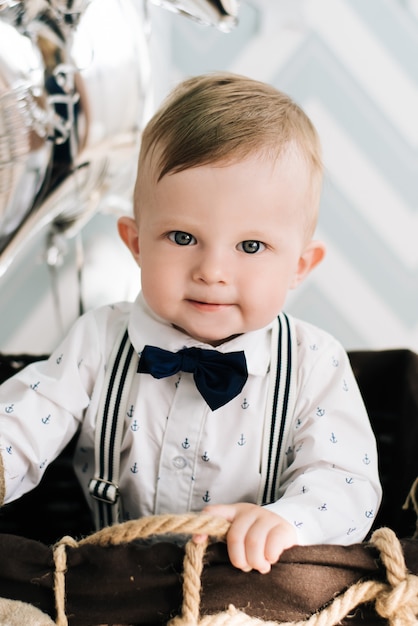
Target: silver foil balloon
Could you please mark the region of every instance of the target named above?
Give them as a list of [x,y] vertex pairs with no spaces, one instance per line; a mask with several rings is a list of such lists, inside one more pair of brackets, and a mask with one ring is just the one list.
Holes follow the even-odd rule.
[[229,32],[236,26],[239,6],[238,0],[151,0],[152,4],[163,7],[167,9],[191,18],[203,24],[215,26],[220,30],[224,32]]
[[95,211],[109,206],[128,207],[134,182],[141,128],[151,109],[150,66],[145,18],[131,0],[0,0],[0,275],[4,272],[27,239],[46,226],[69,235],[78,230]]
[[41,54],[31,40],[18,32],[13,26],[0,20],[0,38],[2,53],[0,60],[0,249],[4,248],[10,238],[30,211],[45,179],[52,154],[52,144],[49,138],[51,133],[53,113],[44,91],[44,68]]

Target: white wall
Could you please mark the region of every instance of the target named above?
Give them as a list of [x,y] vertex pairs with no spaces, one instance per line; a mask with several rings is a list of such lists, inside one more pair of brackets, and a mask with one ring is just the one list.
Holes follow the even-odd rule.
[[167,52],[159,57],[169,60],[170,74],[164,66],[165,88],[187,75],[215,69],[227,69],[267,81],[292,95],[310,114],[322,137],[326,174],[318,234],[328,245],[327,259],[289,299],[287,310],[326,328],[339,337],[347,348],[376,349],[401,346],[418,350],[418,120],[418,17],[417,2],[404,0],[249,0],[241,3],[240,26],[228,35],[195,24],[178,16],[159,13],[167,36],[158,43]]
[[[320,268],[289,298],[287,310],[329,330],[348,348],[380,349],[390,347],[407,347],[418,351],[418,179],[417,174],[418,160],[418,19],[414,4],[403,0],[241,0],[240,25],[228,35],[157,7],[151,7],[152,29],[150,45],[156,105],[180,78],[214,69],[227,69],[265,80],[293,96],[310,113],[323,139],[326,176],[318,234],[328,245],[328,256]],[[43,241],[41,236],[0,281],[0,351],[49,351],[61,334],[48,273],[41,259]],[[87,307],[132,296],[138,287],[138,272],[116,236],[114,215],[99,215],[83,231],[86,256],[83,291]],[[65,327],[77,316],[77,289],[74,242],[70,242],[65,266],[58,271]]]

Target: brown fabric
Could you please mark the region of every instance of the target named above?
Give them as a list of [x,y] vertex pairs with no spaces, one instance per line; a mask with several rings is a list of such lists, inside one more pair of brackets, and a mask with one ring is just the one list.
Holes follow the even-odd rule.
[[[267,620],[286,621],[305,619],[331,601],[334,596],[361,579],[384,580],[385,574],[376,552],[365,544],[357,544],[349,547],[325,546],[295,547],[286,552],[268,575],[262,575],[256,572],[244,573],[230,566],[224,543],[216,543],[209,547],[202,577],[203,586],[201,614],[214,614],[225,610],[231,603],[249,615]],[[181,577],[184,549],[173,543],[157,543],[152,545],[136,542],[107,548],[90,545],[67,549],[66,608],[70,626],[88,626],[106,623],[149,625],[164,623],[171,617],[179,613],[182,599]],[[55,619],[53,584],[53,562],[52,549],[38,542],[4,534],[0,539],[0,596],[31,603]],[[365,625],[376,626],[387,623],[376,615],[372,607],[362,606],[354,615],[341,622],[349,626]],[[418,541],[402,540],[407,568],[418,576]]]
[[402,507],[414,481],[418,476],[418,354],[411,351],[398,349],[378,351],[353,351],[348,354],[376,436],[379,455],[379,472],[383,490],[382,504],[373,526],[373,530],[382,526],[387,526],[394,530],[399,537],[411,537],[415,530],[416,516],[412,510],[404,511]]
[[[287,551],[269,575],[263,576],[255,572],[244,574],[230,566],[224,544],[216,543],[209,548],[203,573],[202,614],[223,612],[230,603],[252,616],[279,621],[304,619],[321,608],[353,583],[361,579],[383,579],[384,573],[375,552],[362,543],[350,547],[330,546],[297,547]],[[68,549],[67,598],[66,606],[70,626],[88,626],[107,623],[152,625],[165,622],[179,611],[182,598],[181,580],[183,549],[174,544],[160,543],[152,546],[135,543],[106,549],[90,545]],[[2,508],[0,514],[0,596],[31,603],[55,618],[52,549],[47,545],[67,534],[77,537],[91,532],[91,520],[71,468],[72,444],[49,469],[40,487],[17,502]],[[373,528],[389,526],[401,537],[410,537],[415,529],[414,511],[404,512],[402,506],[411,486],[418,474],[418,355],[408,350],[350,352],[349,356],[369,413],[378,444],[384,496],[382,506]],[[372,607],[363,606],[341,623],[347,626],[378,626],[387,622],[379,618]],[[408,568],[418,576],[418,542],[406,538],[402,543]],[[11,357],[4,362],[0,354],[0,379],[8,376],[13,368],[19,369],[22,363]]]

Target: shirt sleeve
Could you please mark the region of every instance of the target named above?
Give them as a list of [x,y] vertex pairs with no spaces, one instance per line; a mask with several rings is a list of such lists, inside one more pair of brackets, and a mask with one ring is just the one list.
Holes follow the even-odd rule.
[[5,503],[16,499],[36,486],[40,481],[48,465],[56,458],[78,429],[91,399],[93,389],[100,380],[104,365],[103,351],[106,347],[105,334],[112,311],[109,306],[95,313],[88,313],[79,319],[67,336],[47,360],[33,363],[0,385],[0,452],[3,458],[5,485]]
[[306,330],[298,329],[298,399],[286,449],[286,467],[281,477],[280,498],[267,506],[295,526],[300,545],[328,543],[345,545],[360,542],[364,539],[372,524],[381,500],[381,488],[378,475],[378,462],[375,438],[347,354],[339,343],[326,333],[317,333],[308,325]]

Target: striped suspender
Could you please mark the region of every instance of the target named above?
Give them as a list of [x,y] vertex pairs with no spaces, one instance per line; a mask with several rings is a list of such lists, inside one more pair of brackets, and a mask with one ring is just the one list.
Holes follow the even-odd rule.
[[93,499],[95,523],[97,529],[119,522],[119,475],[121,446],[128,396],[133,378],[137,370],[138,357],[130,341],[127,330],[124,329],[122,339],[117,340],[108,364],[96,423],[95,442],[95,475],[89,484],[89,491]]
[[[95,444],[95,475],[89,484],[89,490],[93,499],[96,529],[99,529],[120,521],[119,481],[120,455],[122,437],[129,392],[138,364],[138,357],[125,330],[122,339],[116,342],[115,347],[109,361],[96,423]],[[259,504],[267,504],[276,500],[278,496],[279,479],[283,469],[286,453],[286,445],[295,405],[297,360],[296,355],[296,339],[292,319],[282,312],[273,327],[269,387],[264,426],[262,462],[262,489],[259,495]]]
[[297,370],[297,346],[293,320],[284,313],[280,313],[273,330],[271,353],[269,390],[267,399],[264,426],[262,462],[262,490],[259,495],[259,504],[268,504],[278,499],[279,481],[285,463],[288,437],[294,411],[296,398]]

